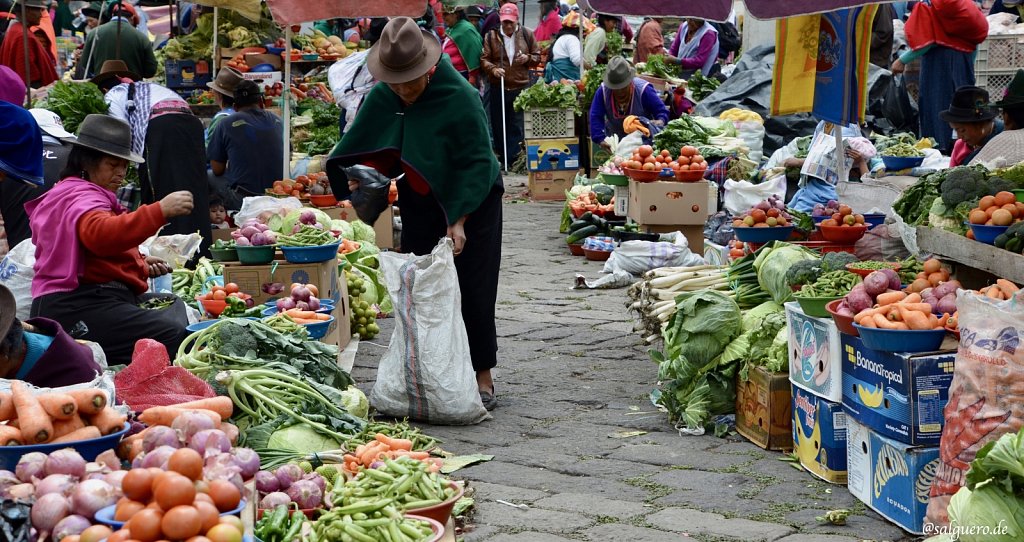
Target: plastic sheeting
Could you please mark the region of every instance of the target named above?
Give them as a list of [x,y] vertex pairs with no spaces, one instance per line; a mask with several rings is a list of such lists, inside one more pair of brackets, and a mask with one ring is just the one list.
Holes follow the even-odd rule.
[[[590,6],[599,12],[620,15],[693,17],[717,21],[726,21],[731,11],[734,0],[704,0],[700,2],[653,0],[589,0]],[[864,0],[744,0],[747,12],[758,19],[774,19],[814,13],[822,13],[872,3]]]
[[[339,0],[312,2],[305,0],[266,0],[274,20],[280,24],[296,24],[320,20],[338,18],[384,17],[407,16],[415,18],[423,15],[426,7],[422,0],[391,0],[372,2],[367,2],[363,0]],[[201,0],[205,3],[212,0]]]

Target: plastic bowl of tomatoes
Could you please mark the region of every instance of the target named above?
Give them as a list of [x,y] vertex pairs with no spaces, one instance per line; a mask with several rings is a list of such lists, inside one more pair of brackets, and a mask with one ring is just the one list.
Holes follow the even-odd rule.
[[246,306],[251,307],[255,304],[251,295],[241,292],[237,284],[233,283],[228,283],[223,286],[215,285],[206,293],[196,296],[196,300],[201,304],[205,313],[212,318],[219,318],[228,306],[228,298],[237,298],[245,302]]

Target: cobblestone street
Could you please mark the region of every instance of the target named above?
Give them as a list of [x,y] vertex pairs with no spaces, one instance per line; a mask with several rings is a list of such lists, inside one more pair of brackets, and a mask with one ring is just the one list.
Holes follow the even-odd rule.
[[[764,451],[739,436],[680,436],[647,396],[656,383],[657,370],[626,312],[626,290],[571,290],[575,272],[598,278],[602,264],[571,256],[557,230],[562,203],[534,203],[523,200],[526,177],[507,177],[502,275],[498,301],[499,365],[494,374],[499,405],[492,420],[470,427],[425,427],[426,432],[443,439],[443,449],[458,454],[494,454],[494,460],[457,471],[453,476],[467,480],[475,490],[476,511],[463,540],[500,542],[629,541],[729,540],[799,542],[911,541],[916,539],[864,507],[844,487],[829,484],[789,465],[781,453]],[[371,389],[382,347],[362,342],[352,375],[365,391]],[[843,508],[853,511],[845,527],[823,524],[814,519],[829,510]],[[372,342],[386,346],[394,320],[383,320],[381,336]]]

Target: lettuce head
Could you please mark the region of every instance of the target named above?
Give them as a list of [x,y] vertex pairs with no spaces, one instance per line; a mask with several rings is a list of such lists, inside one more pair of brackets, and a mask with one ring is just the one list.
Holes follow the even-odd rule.
[[353,229],[354,241],[367,242],[371,244],[376,244],[376,236],[373,227],[360,220],[356,220],[351,223]]

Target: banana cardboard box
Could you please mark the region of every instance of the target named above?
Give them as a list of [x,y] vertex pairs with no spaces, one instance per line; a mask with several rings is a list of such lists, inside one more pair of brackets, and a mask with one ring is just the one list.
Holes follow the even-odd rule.
[[842,353],[843,405],[850,417],[883,436],[912,445],[938,445],[944,423],[944,408],[948,400],[948,392],[953,376],[955,352],[947,352],[920,354],[880,352],[865,347],[859,338],[843,334],[841,340]]
[[793,448],[792,429],[792,393],[787,372],[770,373],[761,367],[754,367],[749,372],[747,380],[743,380],[737,374],[736,431],[761,448],[772,450],[789,450]]
[[579,169],[580,163],[579,138],[566,138],[564,139],[531,139],[526,141],[527,155],[527,168],[531,171],[547,171]]
[[832,319],[811,317],[804,314],[797,302],[790,302],[785,304],[789,334],[789,363],[790,381],[797,386],[830,401],[838,403],[842,401],[842,370],[840,362],[840,334]]
[[914,447],[885,437],[848,418],[847,436],[848,456],[848,488],[853,495],[883,516],[912,534],[923,534],[923,524],[929,498],[931,483],[936,474],[939,461],[938,447]]
[[831,483],[847,484],[847,441],[846,416],[840,403],[828,401],[794,385],[792,389],[793,401],[793,437],[794,451],[803,467],[813,474]]

